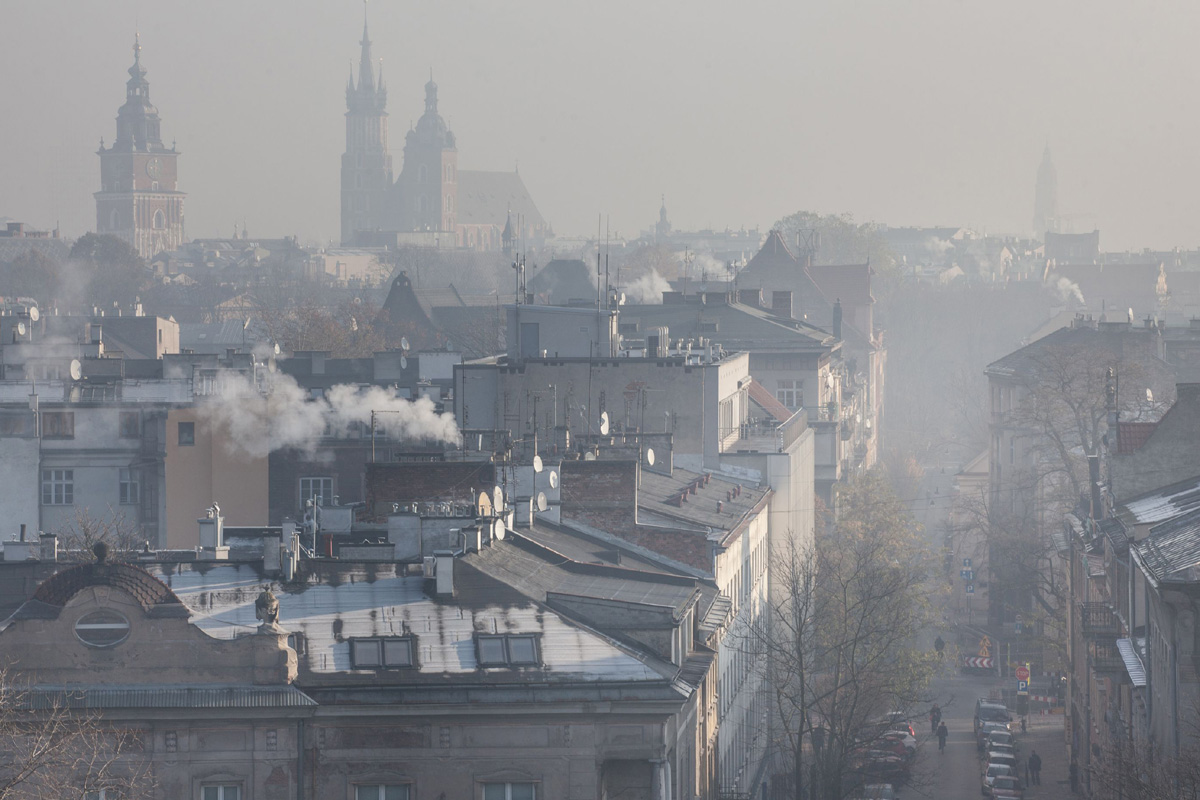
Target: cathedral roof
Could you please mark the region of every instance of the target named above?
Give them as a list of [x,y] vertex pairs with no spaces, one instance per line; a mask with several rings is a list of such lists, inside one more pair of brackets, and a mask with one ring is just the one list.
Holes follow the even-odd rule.
[[458,223],[469,225],[493,225],[500,229],[506,224],[510,210],[514,218],[520,216],[523,226],[544,227],[546,223],[517,172],[481,171],[462,170],[458,172]]

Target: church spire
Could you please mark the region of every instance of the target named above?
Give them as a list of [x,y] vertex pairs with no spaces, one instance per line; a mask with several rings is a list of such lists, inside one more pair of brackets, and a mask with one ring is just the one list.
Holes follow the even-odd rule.
[[360,43],[361,47],[359,85],[360,90],[371,90],[374,88],[373,65],[370,49],[371,44],[368,31],[368,23],[364,6],[364,28],[363,37]]

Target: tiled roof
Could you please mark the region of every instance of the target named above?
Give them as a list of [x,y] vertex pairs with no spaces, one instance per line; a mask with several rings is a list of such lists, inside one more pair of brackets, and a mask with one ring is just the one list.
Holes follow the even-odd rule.
[[765,388],[758,382],[752,379],[748,388],[748,392],[751,399],[779,422],[786,422],[793,414]]
[[1150,437],[1157,427],[1158,422],[1118,422],[1117,429],[1117,454],[1125,454],[1138,450]]
[[121,563],[91,563],[74,567],[58,572],[39,585],[34,595],[34,600],[54,606],[63,607],[79,592],[91,586],[106,586],[124,591],[138,601],[147,612],[156,607],[172,606],[183,608],[180,600],[167,585],[140,567]]
[[1200,508],[1200,477],[1196,477],[1139,495],[1122,503],[1117,512],[1128,524],[1138,525],[1160,523],[1193,511]]
[[1134,543],[1132,547],[1139,561],[1144,567],[1153,581],[1193,582],[1200,581],[1200,509],[1153,527],[1149,536]]

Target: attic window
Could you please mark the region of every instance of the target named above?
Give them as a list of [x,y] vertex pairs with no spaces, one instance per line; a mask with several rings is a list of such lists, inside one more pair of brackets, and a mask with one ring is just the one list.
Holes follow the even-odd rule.
[[535,666],[540,664],[536,637],[532,635],[516,635],[512,634],[494,635],[481,635],[477,636],[478,661],[481,666]]
[[412,637],[390,637],[386,638],[356,638],[351,640],[351,648],[352,668],[357,669],[396,669],[411,668],[415,666],[413,645],[414,641]]
[[80,618],[75,625],[75,632],[80,641],[89,646],[96,647],[110,647],[120,644],[128,637],[130,630],[129,620],[117,611],[110,609],[100,609],[87,614]]

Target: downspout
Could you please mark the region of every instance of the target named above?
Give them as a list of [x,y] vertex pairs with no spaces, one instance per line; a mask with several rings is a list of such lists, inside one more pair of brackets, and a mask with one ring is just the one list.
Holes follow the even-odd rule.
[[304,760],[305,738],[305,729],[304,720],[301,719],[297,721],[297,745],[296,774],[297,778],[296,793],[296,800],[304,800]]

